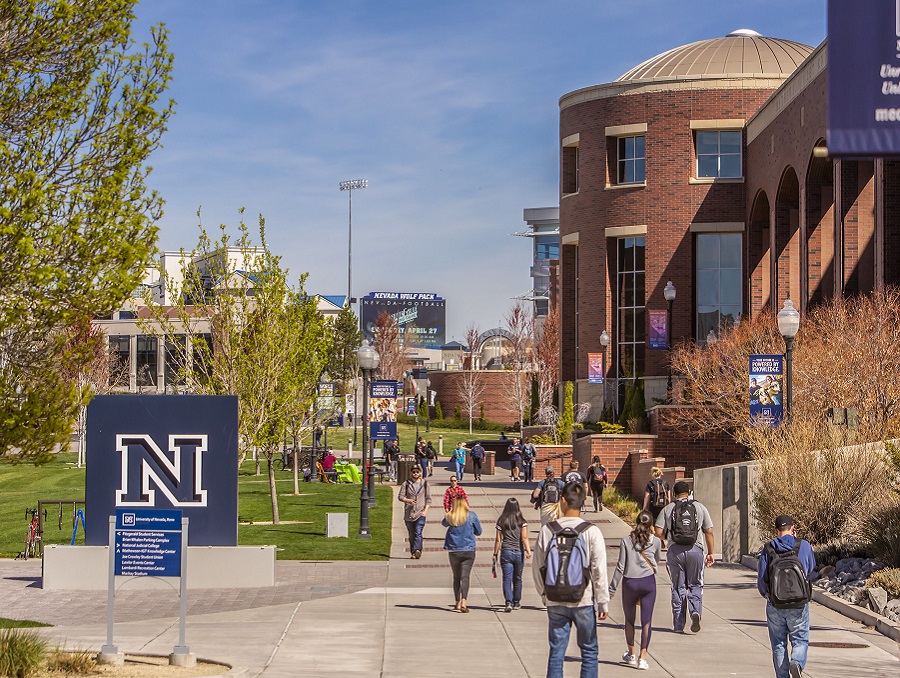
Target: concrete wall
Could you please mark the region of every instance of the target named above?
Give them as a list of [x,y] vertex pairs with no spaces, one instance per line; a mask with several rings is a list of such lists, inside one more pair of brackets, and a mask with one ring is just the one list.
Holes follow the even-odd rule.
[[752,517],[751,491],[756,479],[758,461],[741,463],[694,470],[694,497],[709,509],[713,522],[717,551],[722,553],[723,560],[727,562],[740,562],[742,555],[754,553],[761,547],[766,536],[760,534]]
[[[275,546],[188,547],[187,568],[189,589],[224,588],[255,588],[275,585]],[[108,586],[109,564],[109,551],[107,546],[87,546],[47,545],[44,550],[42,562],[42,588],[58,590],[106,590]],[[116,582],[119,587],[123,581],[128,588],[155,589],[172,589],[166,578],[142,577],[131,578],[119,577]]]

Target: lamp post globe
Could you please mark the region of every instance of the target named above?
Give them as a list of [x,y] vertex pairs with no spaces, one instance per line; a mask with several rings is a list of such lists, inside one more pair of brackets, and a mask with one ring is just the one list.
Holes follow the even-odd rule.
[[782,309],[777,315],[777,321],[779,330],[785,341],[785,419],[790,417],[792,406],[792,345],[799,328],[801,318],[800,313],[796,310],[792,301],[787,298]]
[[369,383],[373,372],[377,369],[380,362],[380,357],[377,351],[368,343],[365,339],[357,351],[357,358],[358,364],[363,373],[363,402],[362,423],[363,427],[361,461],[363,473],[360,496],[360,522],[358,538],[371,538],[369,527],[369,509],[370,503],[368,478],[369,474],[369,466],[367,462],[367,451],[369,447],[368,433]]

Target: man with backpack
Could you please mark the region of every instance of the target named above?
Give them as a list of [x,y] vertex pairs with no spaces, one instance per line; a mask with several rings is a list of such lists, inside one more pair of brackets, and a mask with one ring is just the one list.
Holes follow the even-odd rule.
[[536,446],[532,443],[530,438],[528,438],[522,448],[521,457],[522,455],[523,482],[533,482],[533,474],[534,464],[537,454]]
[[598,674],[598,645],[596,628],[597,620],[607,619],[609,599],[605,545],[603,536],[598,527],[582,519],[579,512],[587,494],[583,484],[571,483],[563,487],[559,501],[562,516],[542,527],[534,552],[533,575],[537,591],[547,608],[550,645],[546,678],[562,678],[566,651],[572,626],[575,626],[577,642],[581,652],[581,678],[596,678]]
[[485,457],[485,451],[480,442],[476,442],[470,452],[472,461],[473,471],[475,481],[480,481],[481,477],[483,461]]
[[[667,557],[667,568],[671,582],[671,600],[673,616],[673,626],[676,633],[683,632],[689,615],[692,633],[699,633],[702,614],[703,574],[704,566],[709,567],[714,564],[714,545],[713,524],[706,506],[690,498],[690,486],[685,481],[677,481],[674,487],[674,501],[663,508],[655,523],[657,537],[670,539]],[[704,556],[704,541],[706,546],[706,555]]]
[[[815,568],[815,558],[809,542],[796,538],[793,520],[789,515],[779,515],[775,521],[776,537],[764,546],[759,559],[758,576],[758,589],[761,595],[767,599],[766,616],[773,656],[776,678],[801,678],[806,661],[810,628],[809,605],[812,591],[808,576]],[[789,639],[791,648],[789,653],[786,645]]]
[[542,526],[546,525],[549,521],[554,519],[558,516],[559,504],[563,483],[558,479],[554,477],[555,471],[551,465],[546,468],[546,476],[544,480],[540,481],[530,497],[535,509],[540,510]]

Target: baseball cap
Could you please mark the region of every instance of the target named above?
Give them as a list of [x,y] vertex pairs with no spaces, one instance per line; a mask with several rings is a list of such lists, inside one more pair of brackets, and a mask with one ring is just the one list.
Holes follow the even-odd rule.
[[555,473],[555,471],[553,467],[552,466],[548,466],[545,472],[548,474]]
[[783,529],[786,527],[792,526],[794,522],[791,516],[784,514],[778,516],[775,520],[775,528],[779,530]]

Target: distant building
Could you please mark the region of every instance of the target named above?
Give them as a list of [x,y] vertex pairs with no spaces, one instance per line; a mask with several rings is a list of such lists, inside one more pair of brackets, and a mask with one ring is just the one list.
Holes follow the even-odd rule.
[[547,315],[550,308],[555,302],[551,300],[552,278],[559,258],[560,246],[559,216],[560,212],[558,207],[547,207],[543,208],[526,208],[523,213],[523,217],[528,226],[528,230],[513,234],[517,236],[533,238],[533,255],[530,273],[532,280],[532,289],[516,299],[532,302],[534,317],[539,320]]

